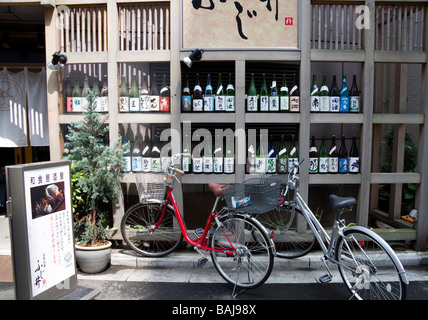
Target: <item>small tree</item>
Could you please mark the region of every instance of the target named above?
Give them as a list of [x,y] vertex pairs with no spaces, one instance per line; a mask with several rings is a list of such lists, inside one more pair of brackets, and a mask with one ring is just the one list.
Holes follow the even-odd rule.
[[108,234],[108,205],[114,205],[118,202],[120,187],[119,179],[123,162],[123,153],[120,147],[120,141],[116,142],[113,147],[109,147],[105,139],[108,135],[109,128],[105,123],[108,116],[103,117],[100,113],[95,111],[95,95],[89,90],[88,99],[90,103],[84,113],[84,119],[80,121],[71,123],[65,147],[69,149],[70,154],[69,159],[73,162],[72,169],[72,176],[77,177],[72,186],[79,189],[79,194],[82,200],[76,208],[75,217],[75,230],[79,235],[76,241],[80,241],[80,244],[94,246],[100,242],[104,242]]

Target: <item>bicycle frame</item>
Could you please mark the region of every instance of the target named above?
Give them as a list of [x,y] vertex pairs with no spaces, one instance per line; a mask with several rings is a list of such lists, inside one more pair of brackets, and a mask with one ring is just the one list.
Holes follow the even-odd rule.
[[[204,230],[203,235],[193,240],[190,237],[185,226],[183,219],[178,206],[176,202],[173,193],[172,181],[168,185],[166,182],[165,187],[165,196],[162,206],[161,204],[162,212],[161,217],[157,223],[152,228],[151,232],[154,232],[157,228],[162,222],[166,212],[167,208],[170,204],[173,206],[175,215],[179,224],[180,229],[186,241],[191,245],[197,250],[200,249],[222,253],[232,256],[234,255],[235,248],[232,242],[224,231],[225,236],[229,243],[232,251],[219,250],[214,248],[209,247],[206,242],[206,238],[210,229],[211,223],[215,220],[217,224],[220,228],[222,227],[221,223],[218,218],[220,212],[216,212],[216,210],[220,197],[217,198],[208,218]],[[168,175],[168,179],[173,179],[176,177]]]
[[[287,205],[291,205],[294,216],[295,214],[295,209],[297,205],[314,234],[324,254],[324,258],[333,263],[348,269],[350,268],[335,259],[335,243],[339,236],[344,236],[345,230],[354,229],[364,229],[364,232],[368,233],[379,242],[383,244],[384,248],[389,248],[388,244],[376,234],[370,230],[359,226],[345,227],[343,221],[339,219],[341,214],[347,211],[350,211],[350,208],[343,208],[338,211],[335,217],[331,234],[328,234],[299,193],[299,179],[297,175],[297,169],[303,161],[303,158],[293,169],[289,174],[286,189],[284,193],[284,197],[286,195],[289,189],[294,190],[294,198],[292,203],[284,201]],[[393,251],[387,249],[389,255],[391,256],[398,268],[399,273],[405,284],[408,284],[408,280],[403,267],[400,261]],[[352,253],[350,249],[351,259],[356,260]],[[327,241],[328,245],[327,247],[323,240]],[[366,255],[365,257],[370,261],[371,259]],[[327,270],[329,269],[323,260]],[[355,238],[355,242],[359,244]]]

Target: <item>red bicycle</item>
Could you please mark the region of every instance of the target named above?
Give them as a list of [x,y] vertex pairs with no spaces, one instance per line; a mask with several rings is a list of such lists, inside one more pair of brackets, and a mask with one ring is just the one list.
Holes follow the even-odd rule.
[[146,257],[158,257],[167,255],[177,249],[184,238],[202,256],[197,265],[202,266],[209,260],[202,251],[209,251],[214,265],[219,274],[229,283],[240,289],[251,289],[262,285],[270,275],[273,267],[274,251],[274,244],[268,236],[267,231],[253,216],[241,211],[246,208],[241,205],[241,210],[225,207],[217,210],[220,201],[224,196],[225,186],[217,184],[208,184],[216,197],[213,209],[209,215],[204,229],[195,230],[196,239],[192,239],[189,235],[173,193],[174,182],[179,181],[176,176],[177,172],[182,175],[185,173],[171,164],[165,171],[164,175],[156,175],[162,178],[161,183],[150,182],[138,183],[139,187],[144,189],[139,203],[135,204],[127,210],[121,221],[121,230],[123,238],[134,251]]

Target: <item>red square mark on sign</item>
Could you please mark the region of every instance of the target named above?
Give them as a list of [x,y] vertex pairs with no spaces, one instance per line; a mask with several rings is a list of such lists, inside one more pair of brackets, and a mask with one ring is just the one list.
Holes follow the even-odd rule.
[[285,24],[286,26],[293,25],[293,17],[286,17],[285,20]]

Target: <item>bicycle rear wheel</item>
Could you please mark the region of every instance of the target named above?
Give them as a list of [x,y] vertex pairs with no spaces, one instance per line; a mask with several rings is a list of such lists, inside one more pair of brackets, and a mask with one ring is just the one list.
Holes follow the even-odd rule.
[[121,230],[123,238],[130,248],[142,255],[150,257],[157,257],[164,256],[172,252],[181,244],[183,237],[173,210],[167,207],[165,214],[161,223],[154,232],[152,230],[161,217],[162,213],[162,209],[159,202],[139,203],[134,205],[127,210],[121,221]]
[[390,247],[377,234],[372,234],[361,228],[357,229],[348,228],[344,232],[344,236],[338,238],[335,249],[336,258],[338,262],[338,267],[342,278],[345,284],[355,298],[362,300],[404,300],[406,297],[406,284],[401,277],[400,272],[405,272],[397,258],[393,258],[394,253]]
[[269,233],[273,232],[274,234],[273,240],[275,244],[276,256],[282,258],[295,258],[303,256],[311,251],[316,241],[315,235],[307,223],[301,211],[297,208],[293,211],[290,206],[282,206],[273,210],[258,215],[257,219],[264,227],[268,229]]
[[[210,232],[209,244],[212,249],[221,251],[222,252],[211,251],[211,255],[215,268],[224,279],[230,284],[243,289],[250,289],[255,288],[263,284],[269,277],[272,271],[273,265],[273,252],[271,243],[264,230],[252,217],[242,215],[231,214],[221,219],[221,226],[214,225]],[[230,252],[233,254],[228,254],[224,252]]]

